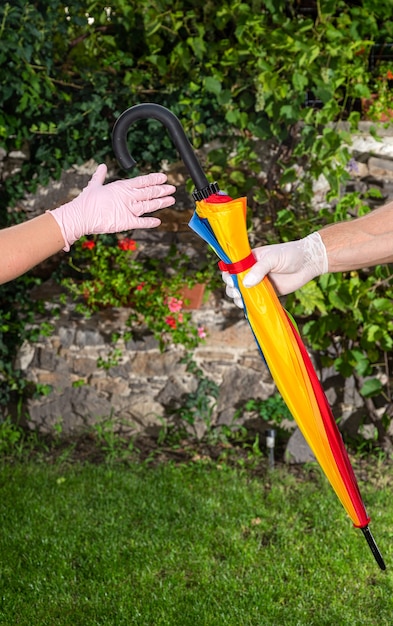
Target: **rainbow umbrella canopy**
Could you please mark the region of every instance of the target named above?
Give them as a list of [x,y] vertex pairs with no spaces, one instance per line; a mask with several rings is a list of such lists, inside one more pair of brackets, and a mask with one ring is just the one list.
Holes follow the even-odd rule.
[[355,527],[361,529],[380,568],[385,569],[384,561],[369,528],[369,520],[346,449],[323,390],[302,340],[290,317],[282,306],[268,278],[254,287],[244,289],[243,278],[255,262],[248,239],[246,224],[246,198],[232,199],[220,191],[218,184],[208,182],[178,119],[171,111],[157,104],[147,103],[134,106],[123,112],[116,122],[113,131],[113,148],[120,165],[128,171],[136,164],[127,147],[127,135],[130,125],[142,118],[155,118],[166,126],[188,170],[196,188],[193,193],[196,209],[189,225],[194,231],[212,247],[220,260],[219,269],[230,272],[243,300],[245,314],[263,358],[277,387],[308,444]]

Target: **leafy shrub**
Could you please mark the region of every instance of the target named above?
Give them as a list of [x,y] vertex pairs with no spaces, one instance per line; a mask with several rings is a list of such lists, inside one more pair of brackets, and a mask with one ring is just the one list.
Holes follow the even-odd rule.
[[[391,13],[391,0],[342,1],[322,0],[305,4],[298,0],[254,0],[248,3],[232,0],[221,3],[159,0],[154,5],[147,0],[115,0],[109,5],[99,0],[41,3],[18,0],[0,5],[0,76],[3,87],[0,97],[0,142],[5,151],[27,149],[30,158],[3,181],[1,222],[18,219],[6,210],[29,189],[60,175],[61,170],[94,157],[98,161],[113,158],[110,142],[111,130],[120,112],[134,104],[150,100],[168,107],[180,118],[195,148],[210,145],[203,163],[209,176],[232,196],[248,194],[253,237],[258,243],[295,239],[330,221],[351,218],[362,210],[355,195],[338,203],[348,175],[350,130],[356,127],[361,115],[360,100],[369,97],[375,75],[368,64],[374,45],[393,41],[393,23],[385,17]],[[378,363],[388,362],[386,355],[389,347],[386,302],[391,296],[386,267],[367,272],[327,277],[313,283],[290,300],[291,308],[302,318],[304,335],[346,376],[354,366],[356,373],[379,380],[386,397],[390,398],[389,379],[380,378]],[[136,125],[129,137],[130,149],[145,170],[161,167],[161,162],[178,158],[165,129],[152,119]],[[329,209],[317,213],[312,205],[313,184],[323,174],[330,186]],[[20,310],[19,328],[24,327],[25,301]],[[7,355],[11,355],[16,332],[7,342]],[[334,341],[334,356],[326,347],[326,340]],[[349,123],[346,129],[336,123],[343,120]]]
[[190,312],[184,309],[186,303],[181,289],[186,285],[190,287],[200,281],[209,282],[210,271],[196,271],[184,276],[184,267],[189,265],[187,257],[178,255],[175,249],[171,249],[165,258],[159,259],[150,258],[143,260],[138,257],[137,245],[135,241],[129,238],[118,238],[105,235],[92,238],[83,238],[75,244],[70,261],[72,275],[62,279],[61,283],[79,302],[76,309],[87,315],[106,307],[127,307],[130,312],[126,324],[130,336],[139,328],[147,328],[159,342],[161,349],[170,344],[181,344],[188,348],[196,347],[201,339],[206,336],[203,327],[197,327],[193,324]]

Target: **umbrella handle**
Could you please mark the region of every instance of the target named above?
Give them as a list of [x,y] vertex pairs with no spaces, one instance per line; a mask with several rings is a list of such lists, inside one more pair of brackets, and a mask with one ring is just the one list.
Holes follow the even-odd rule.
[[141,119],[152,118],[161,122],[167,129],[183,161],[187,168],[196,188],[193,197],[197,200],[205,198],[219,190],[217,183],[209,183],[205,175],[189,141],[179,120],[170,110],[160,105],[153,103],[143,103],[131,107],[123,112],[116,121],[112,133],[112,143],[113,149],[120,166],[126,170],[132,169],[136,163],[129,150],[127,144],[127,134],[130,126],[136,121]]

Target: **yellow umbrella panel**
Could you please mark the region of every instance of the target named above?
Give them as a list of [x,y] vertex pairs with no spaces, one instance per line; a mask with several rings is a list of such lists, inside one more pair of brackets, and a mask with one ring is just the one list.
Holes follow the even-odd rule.
[[189,225],[203,237],[207,231],[207,239],[221,259],[220,268],[225,269],[236,275],[237,285],[243,298],[245,313],[255,338],[277,387],[310,447],[354,525],[362,529],[380,567],[385,570],[385,565],[368,527],[370,519],[367,515],[345,447],[326,398],[301,338],[279,300],[268,278],[254,287],[248,288],[243,287],[243,280],[249,269],[255,261],[249,243],[246,226],[246,198],[233,200],[222,194],[213,194],[206,199],[196,203],[196,214]]

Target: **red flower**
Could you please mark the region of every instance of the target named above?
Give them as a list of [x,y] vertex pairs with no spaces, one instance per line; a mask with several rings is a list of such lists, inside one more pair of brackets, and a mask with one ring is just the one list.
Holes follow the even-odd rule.
[[82,249],[92,249],[96,246],[95,242],[91,240],[87,240],[87,241],[82,242]]
[[145,284],[143,281],[142,283],[138,284],[135,289],[139,291],[142,290]]
[[390,70],[388,70],[387,73],[387,79],[389,80],[393,80],[393,72]]
[[176,325],[177,326],[175,318],[173,316],[169,316],[165,318],[165,323],[171,327],[171,328],[176,329]]
[[137,246],[135,241],[129,238],[125,238],[120,240],[119,239],[118,245],[119,249],[124,250],[136,251]]

